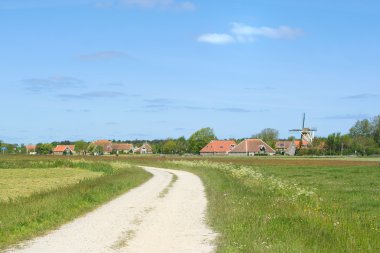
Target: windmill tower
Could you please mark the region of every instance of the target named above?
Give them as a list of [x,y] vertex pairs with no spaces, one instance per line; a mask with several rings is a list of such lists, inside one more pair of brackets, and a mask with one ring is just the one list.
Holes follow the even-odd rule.
[[303,143],[307,143],[307,145],[312,145],[314,139],[314,135],[317,130],[318,129],[305,127],[305,112],[303,115],[302,128],[300,129],[292,129],[288,131],[293,132],[297,132],[301,134],[301,148]]

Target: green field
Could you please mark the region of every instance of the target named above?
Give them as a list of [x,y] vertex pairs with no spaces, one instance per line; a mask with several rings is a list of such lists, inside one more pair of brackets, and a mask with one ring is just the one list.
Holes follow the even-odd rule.
[[208,223],[220,234],[217,252],[380,252],[380,168],[378,160],[354,159],[319,159],[223,158],[200,159],[196,158],[181,159],[177,158],[156,158],[152,157],[129,160],[134,163],[188,170],[200,176],[205,185],[209,202],[208,215]]
[[[92,209],[148,179],[149,175],[135,165],[145,165],[185,170],[195,173],[201,178],[205,186],[208,200],[207,222],[219,235],[217,242],[217,252],[380,252],[380,163],[378,159],[306,158],[299,159],[295,158],[221,158],[138,156],[127,156],[123,157],[94,157],[65,159],[52,157],[22,158],[13,157],[0,160],[1,185],[0,220],[0,248],[45,232],[58,226]],[[39,188],[26,189],[24,181],[33,186],[33,180],[39,180]],[[60,179],[65,178],[66,184],[59,185]],[[5,179],[5,175],[12,180],[17,180],[13,183]],[[19,189],[11,193],[7,189]]]
[[105,162],[96,160],[74,160],[52,157],[38,157],[32,158],[14,157],[0,158],[0,250],[17,242],[37,236],[57,227],[87,212],[148,180],[152,175],[136,167],[125,163],[110,161]]

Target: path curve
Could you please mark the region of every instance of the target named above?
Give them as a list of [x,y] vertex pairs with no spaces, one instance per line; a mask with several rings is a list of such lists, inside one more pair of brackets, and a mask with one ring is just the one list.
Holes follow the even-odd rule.
[[24,243],[18,247],[9,249],[5,252],[26,252],[30,253],[51,252],[94,252],[130,252],[169,253],[192,252],[196,253],[205,252],[213,252],[216,235],[205,223],[205,215],[207,204],[203,185],[200,178],[190,172],[149,167],[142,167],[147,171],[153,174],[152,178],[147,182],[89,213],[45,235]]

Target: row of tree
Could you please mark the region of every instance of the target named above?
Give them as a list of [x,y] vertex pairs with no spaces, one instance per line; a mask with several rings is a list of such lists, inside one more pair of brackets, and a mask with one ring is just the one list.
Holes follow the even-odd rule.
[[359,120],[350,128],[349,133],[345,134],[337,133],[333,133],[329,135],[325,138],[316,138],[312,149],[307,150],[302,150],[301,154],[330,155],[350,155],[354,154],[359,155],[371,155],[380,154],[380,114],[372,119]]
[[[380,154],[380,114],[372,119],[366,119],[357,121],[351,128],[349,133],[343,135],[340,133],[333,133],[325,137],[319,137],[315,139],[312,147],[305,149],[298,150],[298,155],[367,155]],[[144,142],[148,141],[152,148],[154,153],[163,154],[184,154],[189,153],[196,154],[208,143],[217,138],[212,128],[207,127],[194,132],[187,140],[184,136],[176,139],[170,138],[165,140],[111,140],[116,143],[122,142],[131,143],[135,146],[141,146]],[[94,146],[88,142],[81,140],[76,142],[66,141],[47,143],[41,143],[37,144],[36,152],[39,154],[50,154],[56,145],[75,145],[75,151],[81,154],[98,152],[102,153],[101,147]],[[266,128],[260,132],[251,136],[253,138],[260,138],[273,147],[279,136],[278,130],[270,128]],[[24,145],[12,144],[7,144],[0,141],[1,153],[26,153],[26,149]],[[294,135],[288,139],[294,141]],[[238,144],[242,139],[235,139]]]

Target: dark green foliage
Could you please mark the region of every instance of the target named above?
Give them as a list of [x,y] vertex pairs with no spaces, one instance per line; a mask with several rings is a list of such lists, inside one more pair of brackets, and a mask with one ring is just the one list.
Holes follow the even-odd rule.
[[275,129],[269,128],[265,128],[267,129],[264,129],[259,133],[252,136],[252,138],[256,138],[261,139],[269,145],[269,146],[274,147],[275,145],[275,143],[278,139],[279,135],[279,131]]
[[205,146],[212,140],[216,140],[217,138],[215,135],[214,131],[212,128],[206,127],[208,128],[203,128],[197,131],[191,135],[188,141],[189,142],[189,146],[190,152],[195,153],[199,153],[200,150]]
[[36,150],[37,154],[44,155],[51,154],[53,149],[53,145],[49,143],[40,143],[36,145]]

